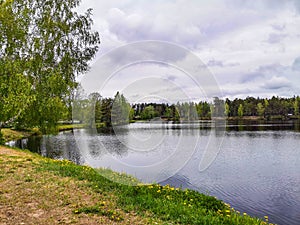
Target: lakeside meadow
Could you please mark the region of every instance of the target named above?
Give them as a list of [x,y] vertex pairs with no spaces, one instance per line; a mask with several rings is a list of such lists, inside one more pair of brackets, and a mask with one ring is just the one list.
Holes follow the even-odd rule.
[[116,178],[127,182],[132,185],[123,185],[111,181],[101,176],[97,170],[87,166],[80,166],[65,160],[56,160],[45,158],[33,153],[5,147],[0,147],[0,168],[1,172],[0,181],[0,219],[5,224],[114,224],[247,224],[268,224],[268,216],[264,220],[252,218],[245,213],[237,212],[227,204],[213,197],[204,195],[192,190],[175,188],[168,185],[163,186],[156,184],[141,185],[136,179],[125,174],[121,174],[107,170],[110,175]]

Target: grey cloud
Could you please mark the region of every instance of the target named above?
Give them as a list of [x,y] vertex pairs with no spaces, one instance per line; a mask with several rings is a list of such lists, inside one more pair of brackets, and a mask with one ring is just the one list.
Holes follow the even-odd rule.
[[216,60],[212,59],[214,60],[209,60],[207,64],[208,67],[223,67],[224,66],[222,61]]
[[211,67],[232,67],[239,66],[240,64],[236,62],[230,63],[226,63],[220,60],[211,59],[213,60],[209,60],[206,64],[206,66]]
[[181,48],[167,43],[161,42],[162,44],[159,45],[154,42],[147,41],[145,42],[138,42],[133,45],[136,47],[131,47],[131,44],[122,46],[116,51],[112,52],[109,56],[112,64],[124,64],[133,63],[141,61],[141,62],[149,60],[157,60],[157,63],[162,62],[175,62],[183,59],[187,56],[187,52]]
[[283,77],[273,76],[270,80],[266,81],[263,85],[261,85],[262,88],[269,89],[279,89],[287,87],[290,87],[291,85],[291,83],[287,78]]
[[241,74],[240,82],[243,83],[247,83],[255,80],[259,78],[263,78],[264,76],[264,74],[258,71],[254,72],[246,73],[242,75]]
[[280,25],[278,24],[275,24],[271,25],[272,28],[277,31],[281,31],[285,30],[286,26],[285,24]]
[[292,70],[296,71],[300,71],[300,57],[299,57],[295,59],[292,65]]
[[259,66],[257,70],[256,71],[260,73],[269,74],[276,73],[280,73],[285,70],[285,67],[280,64],[276,63],[272,63],[274,64],[268,64]]
[[287,35],[286,34],[282,34],[273,33],[269,34],[269,36],[267,42],[271,44],[276,44],[282,41]]
[[167,80],[172,81],[174,81],[178,78],[176,76],[172,75],[167,75]]
[[110,32],[114,34],[121,40],[127,41],[131,42],[141,40],[154,40],[171,41],[177,43],[183,44],[186,46],[195,47],[203,35],[201,34],[200,29],[196,26],[192,24],[188,26],[183,26],[176,23],[178,22],[171,19],[163,16],[159,14],[146,15],[148,14],[127,14],[119,9],[114,8],[110,10],[109,16],[107,21],[109,25]]
[[[205,43],[230,32],[260,21],[263,17],[262,14],[245,11],[242,12],[234,10],[232,13],[223,3],[219,3],[219,8],[217,11],[222,19],[221,20],[213,16],[206,16],[204,9],[208,4],[203,2],[189,2],[186,7],[182,2],[174,2],[169,5],[170,11],[162,11],[163,8],[167,9],[166,5],[162,4],[161,9],[154,6],[151,7],[147,4],[145,5],[150,7],[149,12],[147,11],[141,14],[141,11],[131,12],[126,12],[116,8],[110,10],[107,21],[109,32],[117,36],[119,40],[130,42],[142,40],[160,40],[178,43],[193,49]],[[214,2],[208,10],[213,12],[217,9],[213,7]]]
[[245,94],[248,95],[253,92],[252,90],[248,88],[243,87],[241,88],[233,89],[232,87],[231,89],[227,88],[223,89],[223,95],[226,96],[234,96],[241,95]]
[[249,0],[226,0],[227,4],[228,4],[231,6],[242,8],[247,8],[261,10],[267,9],[270,10],[282,10],[283,7],[291,6],[293,7],[300,12],[300,1],[298,0],[255,0],[257,1]]
[[226,66],[231,67],[241,66],[240,65],[240,63],[236,62],[232,62],[234,63],[230,63],[226,64]]

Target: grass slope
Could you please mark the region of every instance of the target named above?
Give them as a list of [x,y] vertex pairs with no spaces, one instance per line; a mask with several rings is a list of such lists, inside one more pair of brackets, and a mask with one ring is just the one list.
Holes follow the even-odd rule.
[[[268,224],[265,221],[251,217],[245,214],[241,214],[219,200],[190,190],[183,190],[169,186],[161,186],[156,184],[144,185],[138,184],[137,180],[129,176],[106,170],[98,170],[85,166],[79,166],[65,160],[61,161],[45,158],[29,152],[12,149],[0,146],[0,224],[129,224],[256,224]],[[135,187],[109,181],[115,180],[137,184]],[[105,178],[99,174],[105,174],[110,180]]]

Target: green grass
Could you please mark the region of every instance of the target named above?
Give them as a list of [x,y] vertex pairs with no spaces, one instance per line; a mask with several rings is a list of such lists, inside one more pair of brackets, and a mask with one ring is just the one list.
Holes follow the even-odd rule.
[[1,130],[1,134],[3,135],[2,139],[3,137],[4,142],[8,142],[8,141],[20,139],[28,137],[35,134],[39,133],[37,129],[25,130],[20,130],[22,131],[12,129],[10,128],[4,128],[2,129]]
[[[251,217],[245,214],[241,214],[214,197],[205,195],[191,190],[184,190],[167,185],[163,186],[156,184],[145,185],[139,184],[131,177],[124,174],[116,173],[110,170],[96,170],[86,166],[79,166],[64,160],[60,161],[48,159],[43,159],[39,167],[37,172],[50,171],[60,176],[74,178],[78,180],[83,180],[87,181],[86,185],[92,188],[95,192],[104,193],[108,195],[116,196],[116,200],[117,206],[126,212],[133,211],[140,215],[149,215],[167,223],[174,224],[255,224],[266,224],[266,221]],[[74,212],[78,213],[99,214],[108,214],[117,220],[123,220],[117,213],[103,211],[103,207],[100,204],[76,209]],[[111,181],[104,177],[115,178],[121,182],[128,181],[134,181],[137,186],[130,186],[117,183]]]
[[[32,135],[41,135],[41,133],[38,128],[36,128],[25,130],[16,130],[12,128],[2,128],[1,131],[0,138],[3,138],[2,142],[4,143],[12,140],[16,140],[28,137]],[[61,124],[63,125],[58,125],[57,130],[58,131],[62,131],[76,129],[81,129],[86,127],[86,125],[84,124]],[[1,140],[0,140],[0,144],[1,144]]]
[[81,129],[86,127],[86,125],[84,124],[60,124],[62,125],[58,125],[58,130],[61,131],[76,129]]
[[[246,214],[236,211],[228,205],[219,200],[214,197],[202,194],[192,190],[176,188],[169,185],[162,186],[158,184],[142,184],[135,178],[124,173],[117,173],[111,170],[105,169],[94,169],[88,166],[80,166],[66,160],[56,160],[45,158],[33,153],[27,151],[3,149],[5,151],[12,151],[11,155],[1,155],[1,145],[0,148],[0,168],[2,177],[0,176],[0,186],[2,181],[7,185],[1,189],[6,193],[15,193],[10,196],[16,196],[21,193],[22,197],[18,197],[9,204],[19,204],[21,211],[23,205],[30,201],[40,201],[40,204],[36,210],[52,208],[56,201],[56,211],[67,210],[65,216],[69,212],[68,216],[73,220],[80,220],[85,214],[89,218],[93,217],[106,218],[112,223],[127,224],[141,224],[135,221],[143,221],[142,224],[199,224],[213,225],[217,224],[230,225],[234,224],[253,225],[267,224],[267,218],[263,219],[253,218]],[[92,199],[83,203],[74,198],[83,199]],[[55,191],[59,197],[53,195]],[[8,202],[4,198],[2,202]],[[0,206],[2,201],[0,197]],[[28,195],[28,191],[32,193]]]

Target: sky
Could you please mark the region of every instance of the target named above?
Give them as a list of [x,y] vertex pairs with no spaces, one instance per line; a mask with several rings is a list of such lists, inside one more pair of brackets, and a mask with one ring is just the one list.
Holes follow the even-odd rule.
[[[112,0],[108,1],[96,0],[82,0],[80,11],[93,7],[93,29],[99,31],[101,42],[97,55],[91,66],[91,71],[83,77],[83,84],[97,84],[98,91],[105,96],[113,95],[117,90],[127,94],[131,102],[154,98],[172,101],[185,99],[198,100],[209,98],[216,96],[223,98],[268,97],[276,96],[289,97],[300,94],[300,0],[214,0],[210,1],[202,0],[154,0],[150,1],[142,0]],[[192,75],[182,68],[186,65],[192,64],[193,56],[198,56],[200,68],[205,65],[206,69],[198,78],[199,70]],[[210,76],[216,81],[213,85],[217,86],[214,90],[207,88],[207,83],[201,81]],[[162,43],[154,46],[149,45],[149,40],[158,41]],[[106,78],[94,78],[92,73]],[[86,85],[87,89],[92,89],[90,85]],[[104,69],[103,61],[107,62]],[[109,66],[115,70],[107,69]],[[136,45],[131,43],[141,43]]]

